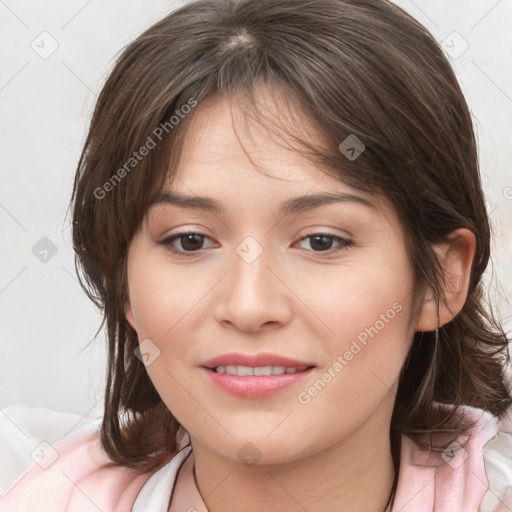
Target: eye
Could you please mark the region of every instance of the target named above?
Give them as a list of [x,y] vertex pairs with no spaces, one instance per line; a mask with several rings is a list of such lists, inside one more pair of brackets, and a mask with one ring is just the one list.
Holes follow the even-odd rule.
[[[353,241],[328,233],[315,233],[302,238],[300,241],[309,240],[309,244],[314,253],[322,253],[328,255],[342,251],[353,245]],[[336,247],[332,248],[334,242],[340,244]]]
[[[158,244],[163,246],[170,251],[177,254],[188,256],[192,256],[199,252],[204,248],[202,246],[205,238],[210,238],[201,233],[190,231],[178,233],[157,242]],[[181,247],[181,250],[175,247],[177,241]]]
[[[156,243],[163,246],[168,250],[176,254],[187,256],[193,256],[200,252],[204,249],[203,244],[205,239],[209,239],[208,235],[192,231],[187,231],[174,234]],[[344,250],[353,245],[353,241],[328,233],[316,233],[301,238],[300,242],[308,240],[311,248],[314,253],[328,255]],[[333,248],[333,243],[337,243],[339,245]],[[181,248],[175,247],[178,242]]]

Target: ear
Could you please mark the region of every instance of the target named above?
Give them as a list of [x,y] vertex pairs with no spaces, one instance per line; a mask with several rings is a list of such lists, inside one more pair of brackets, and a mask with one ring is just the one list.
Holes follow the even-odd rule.
[[137,331],[135,322],[133,314],[131,307],[131,305],[127,302],[124,309],[126,318],[129,323],[134,330]]
[[[446,299],[446,305],[440,302],[439,307],[439,327],[451,321],[462,309],[467,297],[476,244],[475,235],[465,227],[451,232],[448,241],[435,245],[434,250],[439,260],[446,282],[446,287],[444,291]],[[431,286],[426,288],[415,330],[420,331],[434,331],[437,326],[436,310],[437,306]]]

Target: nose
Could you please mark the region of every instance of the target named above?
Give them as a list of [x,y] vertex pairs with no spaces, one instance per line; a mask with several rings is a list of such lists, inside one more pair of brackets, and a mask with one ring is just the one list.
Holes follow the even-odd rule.
[[217,321],[225,326],[248,332],[256,332],[262,329],[281,327],[290,321],[292,313],[292,302],[293,294],[287,285],[286,280],[279,268],[268,256],[269,251],[263,250],[263,252],[253,260],[242,252],[235,253],[230,261],[232,268],[219,285],[216,299],[215,314]]

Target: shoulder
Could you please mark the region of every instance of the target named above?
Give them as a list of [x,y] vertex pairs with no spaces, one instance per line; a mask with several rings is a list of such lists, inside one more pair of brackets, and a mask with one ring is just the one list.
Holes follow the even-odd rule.
[[486,477],[488,481],[489,488],[482,501],[481,506],[481,512],[499,512],[512,510],[512,408],[507,417],[500,421],[496,421],[497,427],[497,432],[487,441],[483,447],[483,461]]
[[409,499],[413,508],[404,508],[404,512],[411,510],[419,511],[428,510],[456,510],[476,512],[497,512],[508,511],[511,504],[506,501],[512,490],[512,439],[511,424],[507,419],[501,420],[480,409],[464,406],[459,409],[464,419],[469,420],[473,425],[465,436],[454,441],[441,453],[429,452],[420,448],[414,441],[406,436],[402,436],[402,443],[397,500],[406,504]]
[[476,422],[470,432],[468,440],[462,449],[464,461],[462,468],[467,474],[468,469],[472,473],[466,477],[465,483],[467,487],[474,485],[475,477],[485,486],[483,496],[480,498],[478,512],[507,512],[512,510],[512,409],[501,419],[479,409],[468,407],[463,407],[464,413]]
[[104,512],[126,512],[130,511],[138,493],[152,473],[142,473],[126,467],[110,467],[105,464],[111,461],[101,447],[99,430],[101,426],[101,418],[53,446],[47,443],[41,447],[41,451],[37,456],[37,460],[20,479],[5,491],[0,499],[0,512],[25,512],[29,510],[37,510],[41,512],[85,512],[102,510]]

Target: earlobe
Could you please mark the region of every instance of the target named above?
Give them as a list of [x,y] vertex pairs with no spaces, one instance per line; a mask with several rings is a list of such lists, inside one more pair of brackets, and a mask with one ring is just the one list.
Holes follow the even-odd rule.
[[125,313],[125,316],[131,327],[136,331],[137,331],[133,314],[130,304],[127,302],[124,309]]
[[439,307],[439,318],[437,318],[437,306],[432,288],[428,286],[424,296],[415,331],[432,331],[451,321],[462,309],[467,298],[476,244],[475,236],[470,230],[461,228],[451,233],[448,241],[436,245],[434,249],[439,260],[445,281],[444,290],[446,305],[440,300]]

